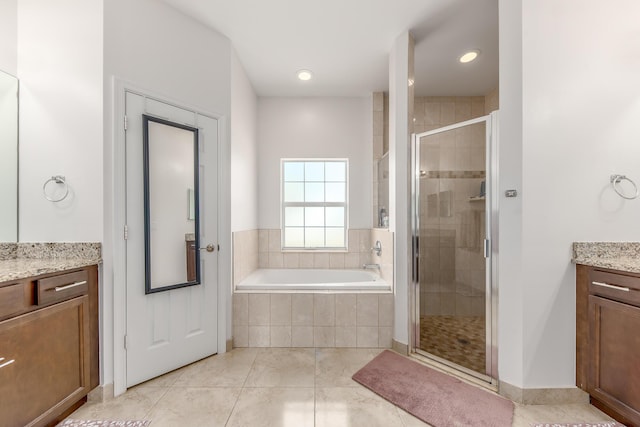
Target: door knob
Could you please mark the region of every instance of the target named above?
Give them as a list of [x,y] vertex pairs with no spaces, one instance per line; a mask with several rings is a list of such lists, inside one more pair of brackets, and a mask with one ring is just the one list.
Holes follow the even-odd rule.
[[215,250],[215,246],[212,244],[210,244],[203,248],[200,248],[200,250],[206,250],[208,252],[214,252]]

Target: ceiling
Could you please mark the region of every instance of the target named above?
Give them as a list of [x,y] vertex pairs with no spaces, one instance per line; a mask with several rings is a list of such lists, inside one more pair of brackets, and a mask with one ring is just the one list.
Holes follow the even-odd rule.
[[[325,0],[319,1],[297,0],[162,0],[175,8],[223,34],[230,39],[258,96],[363,96],[372,92],[388,90],[388,59],[394,39],[408,29],[415,38],[416,96],[482,96],[498,86],[498,0]],[[478,49],[481,53],[477,60],[468,64],[459,64],[457,58],[469,49]],[[307,68],[313,72],[314,78],[308,82],[297,81],[296,71]]]

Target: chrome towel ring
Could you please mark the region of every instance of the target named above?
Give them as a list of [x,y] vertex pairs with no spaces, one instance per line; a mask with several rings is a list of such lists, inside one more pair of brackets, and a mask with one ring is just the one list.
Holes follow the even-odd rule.
[[[615,174],[610,176],[610,181],[615,192],[620,196],[625,199],[632,200],[637,198],[639,194],[638,188],[634,181],[624,175]],[[618,184],[625,180],[629,182],[633,186],[633,190],[634,194],[630,196],[631,195],[625,195],[623,191],[619,188]]]
[[[53,176],[44,183],[43,188],[43,193],[46,200],[53,202],[59,202],[63,200],[68,196],[69,192],[69,188],[65,176],[57,175]],[[50,183],[60,184],[64,185],[64,194],[58,198],[54,198],[50,196],[47,192],[47,188]]]

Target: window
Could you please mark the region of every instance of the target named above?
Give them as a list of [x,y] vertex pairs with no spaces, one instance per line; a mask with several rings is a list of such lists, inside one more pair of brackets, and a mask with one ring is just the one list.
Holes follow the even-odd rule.
[[348,159],[309,160],[305,159],[282,159],[282,205],[283,249],[346,249],[347,211],[347,193]]

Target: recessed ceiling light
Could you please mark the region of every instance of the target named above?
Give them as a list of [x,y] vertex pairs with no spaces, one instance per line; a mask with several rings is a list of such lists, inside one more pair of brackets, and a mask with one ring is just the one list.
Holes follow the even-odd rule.
[[311,71],[307,70],[301,70],[297,72],[297,76],[299,80],[303,81],[307,81],[312,79],[313,75]]
[[464,63],[468,63],[474,60],[478,57],[480,51],[476,50],[472,50],[465,53],[459,58],[459,62]]

